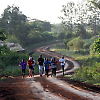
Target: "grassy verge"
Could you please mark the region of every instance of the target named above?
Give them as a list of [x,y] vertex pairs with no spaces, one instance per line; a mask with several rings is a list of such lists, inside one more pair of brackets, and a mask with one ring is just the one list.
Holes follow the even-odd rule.
[[72,50],[68,50],[61,48],[59,45],[59,47],[55,45],[56,46],[51,47],[50,50],[53,51],[54,51],[63,55],[65,55],[73,58],[82,64],[81,68],[72,75],[65,76],[68,77],[71,79],[81,81],[81,82],[91,84],[100,86],[100,58],[98,57],[93,57],[92,55],[92,57],[88,54],[84,55],[80,53],[75,53],[77,52]]

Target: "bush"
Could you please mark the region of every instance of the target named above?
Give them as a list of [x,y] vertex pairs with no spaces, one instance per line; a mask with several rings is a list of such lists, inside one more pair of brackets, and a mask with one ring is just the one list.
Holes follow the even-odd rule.
[[91,46],[90,44],[90,56],[94,57],[92,56],[99,57],[99,55],[96,51],[95,53],[94,47],[95,43],[94,42]]
[[1,51],[0,52],[1,52],[0,55],[0,60],[2,64],[7,66],[10,65],[18,65],[20,61],[24,58],[25,60],[29,58],[28,57],[27,54],[22,53],[24,54],[20,53],[17,52],[13,51],[12,52],[9,48],[8,49],[6,45],[2,46],[0,48]]
[[67,32],[64,39],[67,39],[72,38],[72,33],[71,32]]
[[83,49],[85,50],[82,49],[80,50],[75,51],[76,54],[88,55],[90,51],[89,49],[87,50]]
[[89,48],[91,44],[90,43],[86,43],[83,45],[83,49],[89,49]]
[[71,78],[75,78],[73,79],[78,80],[85,82],[83,83],[89,83],[92,84],[90,83],[97,85],[95,84],[99,85],[97,84],[98,82],[100,86],[100,77],[99,79],[100,75],[100,66],[99,68],[100,64],[100,63],[95,62],[92,66],[82,66],[82,68],[80,68],[77,72],[76,70],[75,74],[73,74]]
[[16,37],[10,36],[12,37],[8,37],[6,40],[7,42],[14,43],[19,43],[19,41]]
[[73,40],[68,42],[67,44],[70,49],[79,50],[77,49],[82,49],[83,48],[84,40],[83,40],[79,37],[75,39],[73,39]]

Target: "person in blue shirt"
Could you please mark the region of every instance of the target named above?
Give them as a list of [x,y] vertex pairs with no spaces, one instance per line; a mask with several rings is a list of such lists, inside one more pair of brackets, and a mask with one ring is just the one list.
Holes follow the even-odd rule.
[[24,78],[26,66],[27,64],[24,60],[23,58],[19,65],[20,67],[21,65],[22,73],[22,78]]
[[50,69],[49,68],[51,64],[49,60],[48,59],[47,57],[45,63],[44,61],[45,70],[47,77],[49,76],[48,73]]

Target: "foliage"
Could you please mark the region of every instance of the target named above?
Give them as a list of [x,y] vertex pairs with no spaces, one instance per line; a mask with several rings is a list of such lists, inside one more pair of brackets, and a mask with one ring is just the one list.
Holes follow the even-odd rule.
[[4,41],[6,38],[6,34],[4,28],[0,28],[0,40]]
[[94,84],[95,85],[99,83],[100,86],[100,77],[99,79],[100,75],[100,66],[99,68],[100,64],[100,63],[97,62],[95,63],[91,66],[82,66],[82,68],[80,68],[77,72],[76,70],[75,74],[73,74],[71,78],[74,78],[74,80],[79,80],[85,83]]
[[[56,39],[52,36],[53,35],[48,33],[51,31],[51,24],[48,22],[35,19],[34,20],[30,22],[27,17],[27,16],[22,13],[19,9],[20,8],[14,5],[11,6],[7,6],[7,8],[6,8],[1,16],[0,23],[0,28],[4,27],[3,28],[5,29],[7,37],[8,37],[8,40],[6,41],[10,41],[15,43],[16,42],[17,42],[24,46],[30,45],[34,43],[34,44],[44,41],[42,42],[46,42],[54,39]],[[9,37],[14,37],[14,39],[12,38]]]
[[58,35],[59,40],[60,39],[64,39],[65,35],[65,33],[64,32],[60,32]]
[[12,43],[19,43],[19,41],[16,37],[12,36],[8,36],[10,37],[7,37],[6,41]]
[[97,6],[100,10],[100,1],[98,0],[91,0],[93,1],[88,1],[91,2],[96,8]]
[[86,30],[83,25],[79,24],[77,26],[76,38],[77,37],[79,36],[84,39],[85,37],[86,39]]
[[67,39],[72,38],[72,34],[69,30],[66,34],[64,39]]
[[76,50],[75,53],[77,54],[88,55],[90,51],[88,48],[88,50],[82,49],[78,50]]
[[95,52],[100,53],[100,38],[96,41],[93,42],[95,43],[94,48]]
[[[0,60],[1,64],[6,65],[4,66],[13,65],[18,65],[19,63],[22,59],[23,57],[25,60],[29,58],[28,57],[26,54],[18,53],[14,51],[11,51],[5,44],[4,46],[0,46]],[[1,67],[1,66],[0,65],[0,67]]]
[[68,47],[71,49],[75,50],[82,49],[83,48],[84,40],[80,39],[82,38],[80,37],[77,38],[72,40],[67,43]]

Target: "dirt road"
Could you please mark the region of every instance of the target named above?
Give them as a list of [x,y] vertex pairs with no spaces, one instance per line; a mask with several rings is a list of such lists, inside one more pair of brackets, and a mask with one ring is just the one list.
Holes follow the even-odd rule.
[[[45,75],[42,77],[38,76],[40,75],[35,75],[35,76],[31,78],[27,76],[26,75],[24,79],[23,80],[21,76],[19,77],[8,77],[7,80],[4,81],[0,83],[0,100],[100,100],[100,95],[99,93],[100,89],[95,87],[94,88],[85,84],[81,84],[80,82],[76,82],[67,78],[62,76],[62,72],[61,67],[58,62],[57,71],[57,78],[49,76],[47,79]],[[66,75],[71,74],[80,67],[79,63],[73,59],[68,57],[65,57],[67,61],[66,60],[65,73]],[[48,45],[36,49],[36,51],[42,54],[46,57],[54,57],[58,60],[61,56],[61,55],[54,52],[50,52],[49,49],[49,47],[52,45]]]

